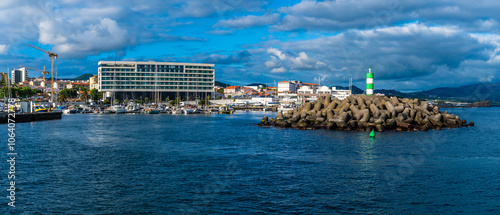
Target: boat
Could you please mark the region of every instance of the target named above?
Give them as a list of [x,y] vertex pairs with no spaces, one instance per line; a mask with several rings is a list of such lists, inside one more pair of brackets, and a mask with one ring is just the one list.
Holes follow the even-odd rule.
[[184,114],[186,115],[189,114],[193,114],[194,112],[194,110],[190,108],[186,108],[188,109],[182,109]]
[[139,107],[135,105],[129,104],[129,106],[128,104],[126,108],[125,108],[127,113],[137,113],[141,110],[140,109]]
[[47,108],[39,107],[35,109],[36,114],[37,113],[48,112],[48,109]]
[[184,111],[181,109],[174,109],[170,112],[174,115],[179,115],[184,114]]
[[77,110],[75,109],[64,109],[63,112],[63,114],[73,114],[77,113]]
[[110,107],[109,110],[112,113],[121,114],[126,113],[126,109],[123,106],[119,105],[114,105]]
[[144,110],[146,114],[158,114],[161,112],[159,110],[155,109],[146,109]]

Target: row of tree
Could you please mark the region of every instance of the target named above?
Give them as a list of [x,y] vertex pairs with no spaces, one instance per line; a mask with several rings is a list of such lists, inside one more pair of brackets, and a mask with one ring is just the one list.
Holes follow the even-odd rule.
[[[78,90],[81,91],[79,98],[83,101],[87,102],[90,98],[94,101],[100,100],[103,96],[103,93],[99,93],[97,89],[93,89],[89,92],[87,88],[83,87],[79,87]],[[59,92],[59,94],[57,100],[58,102],[63,103],[67,101],[69,99],[77,98],[78,97],[78,93],[76,90],[72,89],[64,89]]]
[[[37,89],[31,89],[31,87],[27,86],[23,86],[21,87],[11,87],[11,96],[14,97],[28,98],[43,92],[41,90]],[[0,97],[5,98],[5,97],[9,97],[8,87],[5,86],[0,89]]]

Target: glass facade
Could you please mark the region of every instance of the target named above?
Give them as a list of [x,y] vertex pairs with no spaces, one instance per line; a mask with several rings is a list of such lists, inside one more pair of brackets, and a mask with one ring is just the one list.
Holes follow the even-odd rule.
[[100,61],[98,69],[99,87],[99,91],[104,92],[194,92],[198,92],[202,93],[206,92],[213,93],[214,81],[215,64],[176,63],[158,62],[138,62],[116,61]]

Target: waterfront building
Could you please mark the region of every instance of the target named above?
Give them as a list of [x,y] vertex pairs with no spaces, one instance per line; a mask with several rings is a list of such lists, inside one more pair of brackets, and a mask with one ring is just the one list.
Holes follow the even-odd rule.
[[21,68],[12,70],[11,73],[11,77],[12,83],[18,83],[22,82],[27,81],[26,79],[28,74],[27,73],[27,69],[23,67]]
[[298,102],[297,93],[290,91],[286,92],[279,92],[277,95],[279,101],[285,103],[291,103],[296,104],[294,103]]
[[322,86],[318,88],[317,87],[316,93],[321,94],[332,94],[332,89],[326,86]]
[[350,94],[351,96],[351,90],[340,90],[335,87],[330,88],[326,86],[323,86],[319,87],[319,85],[315,84],[305,84],[299,88],[297,95],[297,101],[301,103],[305,102],[306,101],[315,101],[320,96],[329,96],[332,98],[338,98],[339,100],[343,100],[349,96]]
[[122,61],[100,61],[98,64],[98,91],[106,93],[105,97],[112,97],[120,100],[127,99],[145,99],[147,96],[151,100],[163,100],[168,97],[172,99],[176,98],[178,93],[181,98],[189,97],[194,98],[198,97],[202,98],[213,93],[214,85],[215,64],[187,63],[159,62],[152,61],[148,62]]
[[277,88],[278,92],[287,92],[289,91],[296,92],[299,87],[302,86],[302,82],[298,81],[282,81],[278,83],[278,87]]
[[332,87],[332,93],[331,91],[332,98],[336,97],[337,98],[340,100],[344,100],[345,99],[352,94],[352,91],[350,90],[342,90],[335,88],[337,87]]

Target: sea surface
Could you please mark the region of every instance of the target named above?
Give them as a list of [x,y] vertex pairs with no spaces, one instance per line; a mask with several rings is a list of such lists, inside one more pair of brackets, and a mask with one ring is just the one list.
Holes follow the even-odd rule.
[[256,127],[263,115],[276,116],[274,112],[236,112],[232,115],[195,115],[183,116],[161,115],[112,115],[82,114],[66,115],[60,120],[16,124],[17,159],[16,164],[16,208],[8,207],[7,152],[7,125],[0,125],[0,135],[3,139],[0,185],[1,189],[0,214],[305,214],[500,214],[500,108],[474,108],[470,109],[446,109],[464,119],[475,122],[475,127],[422,132],[391,132],[377,133],[375,138],[369,138],[368,132],[281,129]]

